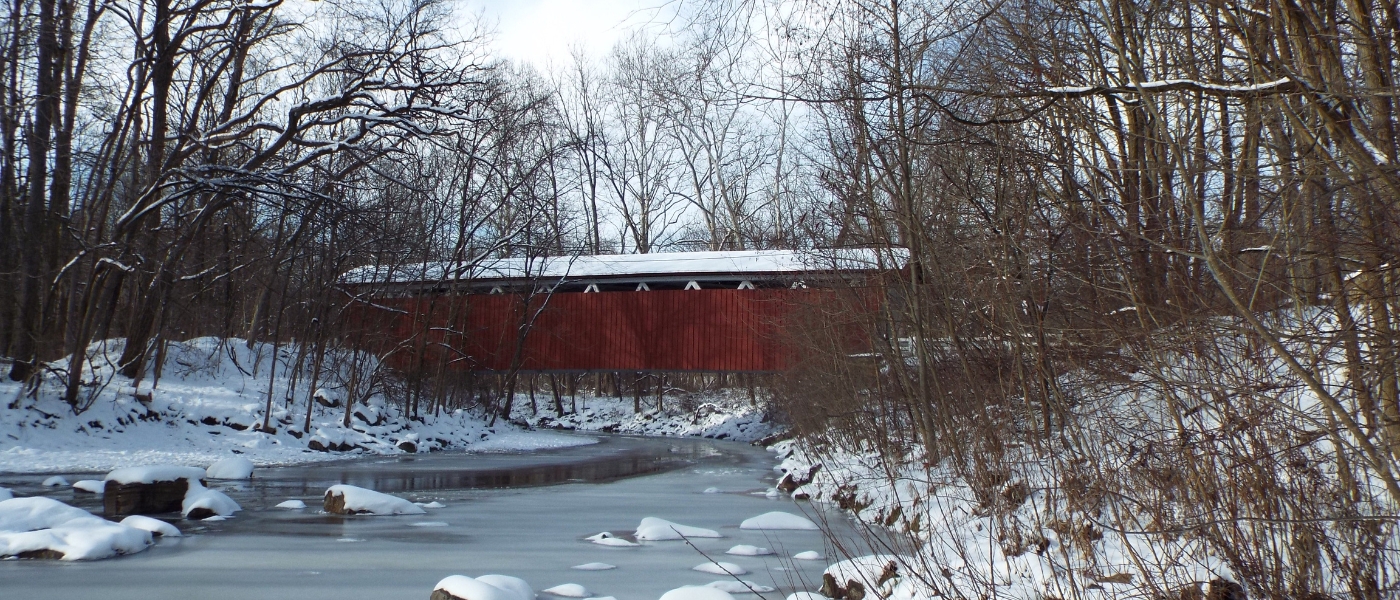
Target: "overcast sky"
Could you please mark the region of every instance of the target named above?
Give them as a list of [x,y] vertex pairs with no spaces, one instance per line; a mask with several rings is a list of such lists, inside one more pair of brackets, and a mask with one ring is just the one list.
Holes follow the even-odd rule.
[[581,43],[592,57],[601,56],[622,36],[631,29],[657,21],[675,1],[661,0],[464,0],[466,10],[484,14],[487,26],[495,24],[496,36],[495,48],[506,57],[532,63],[542,71],[550,60],[561,66],[567,62],[570,44]]

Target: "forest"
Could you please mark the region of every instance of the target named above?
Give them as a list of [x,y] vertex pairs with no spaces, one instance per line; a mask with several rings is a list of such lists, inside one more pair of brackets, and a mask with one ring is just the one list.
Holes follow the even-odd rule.
[[[1173,595],[1190,564],[1224,564],[1255,598],[1393,597],[1400,588],[1400,176],[1395,99],[1400,8],[1387,0],[1097,0],[698,0],[673,3],[674,19],[632,33],[609,52],[542,69],[492,56],[488,28],[445,0],[7,0],[0,38],[0,353],[14,382],[56,377],[75,412],[89,403],[82,362],[95,341],[124,338],[119,372],[139,382],[167,342],[209,336],[298,346],[299,365],[346,345],[338,316],[356,301],[339,278],[353,268],[527,257],[693,250],[901,248],[911,257],[904,277],[882,282],[891,301],[879,314],[853,309],[796,327],[807,359],[771,382],[774,410],[826,460],[873,451],[891,481],[907,477],[966,488],[1001,527],[995,542],[1008,557],[1035,551],[1051,530],[1072,569],[1063,597],[1083,595],[1107,535],[1136,565],[1131,581],[1150,597]],[[919,553],[927,584],[957,597],[996,597],[995,574],[953,585],[936,574],[966,548]],[[882,363],[843,353],[830,339],[853,322],[875,339]],[[926,546],[938,546],[937,524],[907,508],[882,515]],[[1016,510],[1030,497],[1043,504],[1043,524]]]

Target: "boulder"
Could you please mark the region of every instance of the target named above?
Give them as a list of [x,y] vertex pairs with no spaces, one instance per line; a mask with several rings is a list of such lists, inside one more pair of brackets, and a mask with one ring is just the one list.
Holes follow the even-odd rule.
[[417,446],[412,441],[404,440],[398,443],[397,447],[405,452],[410,453],[417,453]]
[[111,480],[106,481],[103,493],[103,504],[104,516],[113,517],[140,514],[154,514],[180,512],[190,482],[183,477],[172,481],[121,483]]

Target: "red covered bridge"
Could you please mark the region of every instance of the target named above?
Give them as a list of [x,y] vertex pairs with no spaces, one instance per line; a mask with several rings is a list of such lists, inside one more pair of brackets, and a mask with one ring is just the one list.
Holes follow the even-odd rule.
[[839,291],[861,290],[874,277],[898,269],[904,262],[902,251],[846,250],[830,252],[746,251],[611,255],[479,261],[470,265],[418,264],[390,269],[367,267],[347,273],[343,282],[356,298],[346,315],[354,341],[377,352],[398,369],[485,372],[695,371],[708,372],[766,372],[782,370],[791,356],[782,334],[789,317],[800,307],[815,307],[832,300]]

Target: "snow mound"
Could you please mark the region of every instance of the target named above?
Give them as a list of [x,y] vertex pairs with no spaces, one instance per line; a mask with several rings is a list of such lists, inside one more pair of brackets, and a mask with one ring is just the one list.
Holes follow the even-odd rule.
[[504,589],[481,580],[462,575],[452,575],[441,580],[434,586],[434,591],[441,590],[456,598],[464,600],[530,600],[530,598],[523,598],[517,592]]
[[744,567],[733,563],[725,562],[708,562],[695,566],[692,570],[713,574],[722,575],[741,575],[749,573]]
[[10,499],[14,497],[13,493],[9,488],[0,487],[0,501],[6,500]]
[[609,570],[617,568],[615,565],[599,562],[593,562],[572,566],[571,568],[577,570],[592,571]]
[[417,505],[426,508],[444,508],[447,506],[437,501],[433,501],[428,503],[414,503]]
[[602,538],[592,541],[592,543],[605,546],[618,547],[635,547],[641,545],[624,539],[613,537],[609,537],[607,538]]
[[829,600],[817,593],[801,591],[802,592],[796,592],[787,596],[785,600]]
[[305,509],[306,505],[304,501],[292,499],[293,500],[287,500],[280,503],[275,506],[277,508],[297,510],[295,509]]
[[247,479],[251,477],[255,465],[247,458],[235,456],[219,460],[210,465],[207,470],[207,477],[214,479]]
[[734,600],[731,594],[723,590],[712,587],[704,586],[687,586],[671,590],[662,595],[659,600]]
[[719,533],[713,530],[677,524],[666,520],[654,517],[647,517],[642,519],[635,533],[636,539],[652,541],[669,540],[677,540],[685,538],[717,538],[722,537]]
[[605,531],[592,535],[584,539],[591,541],[597,541],[603,539],[615,538],[616,536],[610,532]]
[[424,521],[422,522],[416,522],[410,523],[410,526],[415,527],[446,527],[450,525],[449,523],[440,521]]
[[227,520],[227,517],[219,515],[214,515],[200,520],[206,522],[218,522]]
[[46,479],[42,482],[42,486],[47,487],[67,486],[71,484],[62,476],[53,476]]
[[105,485],[104,481],[94,480],[81,480],[72,484],[73,488],[81,491],[100,495],[104,493]]
[[708,494],[713,494],[720,493],[720,489],[716,487],[709,487],[704,490],[703,493]]
[[120,484],[145,483],[149,484],[160,481],[174,481],[181,479],[196,483],[207,476],[204,468],[167,465],[149,465],[143,466],[122,468],[111,471],[105,476],[104,481],[114,481]]
[[771,555],[775,553],[767,548],[741,544],[731,547],[725,554],[744,556],[756,556]]
[[704,585],[707,587],[724,591],[731,594],[754,593],[765,593],[775,591],[774,587],[760,585],[750,581],[720,580]]
[[789,513],[778,511],[773,511],[745,520],[741,523],[740,528],[750,530],[819,530],[818,526],[807,518]]
[[164,521],[141,515],[133,515],[127,517],[120,522],[123,525],[150,532],[155,535],[166,537],[181,537],[182,534],[178,528]]
[[0,501],[0,556],[17,556],[30,553],[43,557],[60,558],[67,561],[99,559],[142,551],[153,543],[151,532],[106,520],[79,509],[49,498],[33,497]]
[[588,598],[593,594],[583,586],[575,583],[566,583],[543,590],[544,592],[558,596],[574,598]]
[[345,512],[357,514],[363,513],[380,515],[427,514],[424,509],[407,500],[359,487],[343,484],[339,484],[329,487],[325,494],[327,498],[336,497],[343,498]]
[[511,576],[496,574],[488,574],[475,578],[479,581],[493,586],[506,591],[515,595],[521,600],[533,600],[536,596],[532,587],[524,580],[520,578]]
[[793,558],[799,560],[823,560],[826,558],[821,553],[814,551],[805,551],[794,555]]
[[220,491],[206,488],[196,480],[189,482],[189,487],[182,504],[182,515],[188,518],[196,509],[204,509],[213,513],[213,516],[227,517],[242,509],[236,502]]

